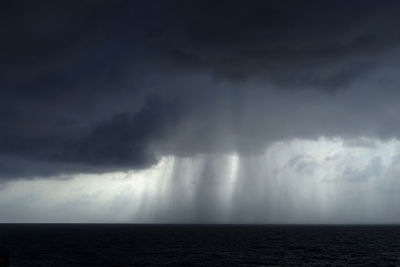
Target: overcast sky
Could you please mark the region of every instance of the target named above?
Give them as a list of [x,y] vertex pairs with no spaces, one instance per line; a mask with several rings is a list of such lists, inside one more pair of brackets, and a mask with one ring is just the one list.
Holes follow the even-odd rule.
[[380,1],[358,0],[336,1],[240,0],[68,1],[40,1],[5,1],[0,12],[0,222],[150,222],[299,223],[400,223],[400,77],[398,73],[400,65],[400,1]]

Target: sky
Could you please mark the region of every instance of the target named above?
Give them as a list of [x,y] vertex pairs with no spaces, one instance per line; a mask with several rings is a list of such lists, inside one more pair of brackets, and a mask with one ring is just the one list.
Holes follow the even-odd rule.
[[20,1],[4,1],[0,13],[0,222],[209,223],[400,223],[400,95],[398,70],[400,66],[400,2],[392,0],[303,1],[277,0],[224,0],[80,1]]

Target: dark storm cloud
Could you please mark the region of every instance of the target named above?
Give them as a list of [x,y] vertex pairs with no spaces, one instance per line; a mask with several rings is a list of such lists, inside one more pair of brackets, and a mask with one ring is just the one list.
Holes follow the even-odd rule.
[[[400,8],[399,1],[157,1],[8,1],[3,4],[0,19],[0,89],[0,176],[4,178],[17,176],[22,177],[84,171],[99,172],[124,168],[143,168],[153,165],[161,154],[188,155],[226,151],[260,151],[268,142],[292,137],[345,136],[371,135],[387,137],[396,136],[398,128],[393,122],[397,103],[396,82],[391,80],[371,85],[373,74],[377,75],[376,82],[385,65],[391,74],[396,67],[396,50],[400,41],[398,12]],[[385,90],[385,94],[377,93],[376,85]]]
[[224,77],[228,79],[241,80],[253,76],[288,88],[310,86],[323,87],[330,90],[338,88],[374,66],[374,58],[377,54],[397,45],[400,40],[396,29],[400,23],[397,15],[400,5],[394,1],[346,1],[346,3],[338,1],[191,1],[167,1],[165,15],[161,18],[162,24],[159,36],[154,39],[154,47],[165,52],[168,62],[212,70],[217,77]]
[[143,108],[133,115],[125,114],[118,114],[109,121],[94,128],[89,134],[80,139],[75,143],[70,144],[73,151],[68,151],[69,147],[66,147],[65,155],[61,153],[60,160],[71,158],[72,161],[85,162],[102,166],[113,165],[118,167],[122,165],[133,168],[147,167],[157,160],[151,151],[148,151],[148,146],[151,141],[166,135],[172,126],[179,117],[179,109],[177,104],[172,101],[169,103],[165,103],[156,98],[149,98]]
[[151,149],[151,142],[158,140],[171,133],[171,128],[180,116],[179,105],[172,100],[167,102],[156,97],[149,97],[142,108],[134,114],[122,113],[116,115],[109,120],[102,122],[90,129],[88,133],[76,138],[66,136],[54,137],[40,137],[32,138],[15,136],[4,136],[1,148],[3,155],[11,156],[0,158],[2,175],[11,177],[15,176],[46,175],[57,173],[84,171],[97,172],[108,171],[117,169],[146,168],[157,162],[158,158]]

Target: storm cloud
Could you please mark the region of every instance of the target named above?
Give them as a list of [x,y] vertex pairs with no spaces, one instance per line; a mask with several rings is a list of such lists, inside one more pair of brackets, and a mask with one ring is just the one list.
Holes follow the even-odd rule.
[[[400,132],[398,79],[400,32],[399,1],[166,1],[151,1],[81,1],[77,2],[31,1],[7,1],[1,12],[0,79],[0,178],[5,179],[87,172],[93,173],[147,168],[157,163],[162,156],[192,156],[200,154],[236,153],[250,155],[260,153],[273,142],[295,138],[316,139],[322,136],[349,139],[368,136],[382,139],[397,138]],[[213,176],[205,171],[204,177]]]

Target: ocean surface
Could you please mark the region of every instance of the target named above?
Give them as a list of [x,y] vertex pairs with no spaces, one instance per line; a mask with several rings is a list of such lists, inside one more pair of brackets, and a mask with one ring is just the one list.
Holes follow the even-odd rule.
[[363,266],[400,266],[400,226],[327,226],[237,225],[133,225],[105,224],[0,224],[0,251],[7,249],[10,254],[10,266],[166,266],[187,266],[191,265],[206,266],[342,266],[348,265]]

